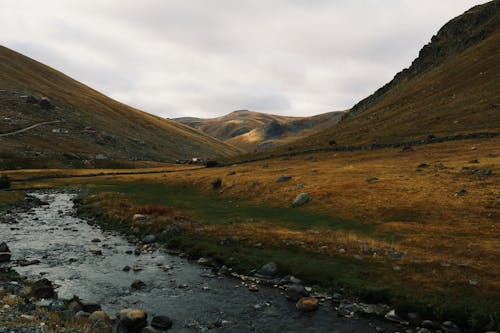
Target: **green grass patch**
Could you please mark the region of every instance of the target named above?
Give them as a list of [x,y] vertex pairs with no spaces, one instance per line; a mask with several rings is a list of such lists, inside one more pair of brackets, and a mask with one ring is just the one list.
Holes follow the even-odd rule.
[[204,193],[192,187],[184,186],[175,186],[164,184],[138,182],[122,183],[100,181],[89,188],[93,192],[114,192],[124,194],[136,204],[143,204],[169,206],[187,212],[197,220],[204,223],[213,224],[235,224],[243,222],[270,222],[276,225],[295,230],[305,230],[313,228],[327,228],[333,230],[351,231],[361,235],[368,235],[383,240],[394,240],[396,236],[390,233],[375,233],[375,225],[353,220],[334,217],[308,211],[298,208],[257,205],[243,201],[237,201],[224,198],[215,193],[211,194]]

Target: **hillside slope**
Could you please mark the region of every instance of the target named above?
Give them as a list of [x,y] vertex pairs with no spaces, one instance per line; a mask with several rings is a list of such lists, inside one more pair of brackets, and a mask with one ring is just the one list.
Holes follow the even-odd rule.
[[[60,122],[37,127],[16,135],[0,137],[0,169],[13,168],[69,166],[76,167],[87,166],[113,166],[128,165],[130,161],[144,160],[153,161],[172,161],[179,158],[188,158],[194,156],[219,157],[237,154],[239,150],[181,124],[146,113],[113,100],[53,69],[7,48],[0,46],[0,134],[13,132],[41,122]],[[55,107],[43,109],[38,103],[28,103],[27,97],[32,95],[37,98],[48,96]]]
[[393,80],[354,106],[337,125],[310,137],[300,140],[280,150],[298,150],[329,147],[333,143],[340,145],[362,145],[376,143],[392,143],[425,138],[429,136],[446,136],[467,133],[491,131],[500,131],[500,93],[499,89],[500,65],[500,1],[496,0],[473,8],[450,21],[439,30],[430,43],[424,46],[410,67],[397,74]]
[[291,117],[261,113],[253,111],[243,110],[239,110],[223,116],[209,119],[193,118],[188,117],[174,119],[182,123],[197,129],[207,134],[247,151],[259,150],[274,147],[318,132],[332,126],[338,122],[343,114],[343,112],[331,112],[310,117]]

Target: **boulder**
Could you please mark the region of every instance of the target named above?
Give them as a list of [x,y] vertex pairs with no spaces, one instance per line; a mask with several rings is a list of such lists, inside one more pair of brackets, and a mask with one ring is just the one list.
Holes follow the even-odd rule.
[[296,308],[301,311],[306,312],[310,312],[315,311],[318,309],[319,305],[319,301],[317,298],[311,297],[302,297],[296,304]]
[[0,263],[10,261],[11,257],[11,252],[10,250],[5,242],[1,242],[3,243],[0,243]]
[[102,311],[94,311],[88,318],[89,324],[90,322],[91,331],[97,333],[106,333],[111,332],[112,328],[112,322],[110,318],[106,312]]
[[276,263],[272,262],[271,262],[262,266],[256,273],[257,276],[261,276],[265,278],[272,278],[277,275],[278,269]]
[[45,110],[49,110],[54,108],[55,107],[50,98],[46,97],[42,97],[39,102],[40,107]]
[[143,288],[147,285],[142,281],[140,280],[136,280],[132,282],[131,287],[132,288],[138,290]]
[[144,236],[143,240],[142,240],[144,244],[151,244],[156,242],[156,236],[151,234],[149,235]]
[[287,286],[286,293],[286,297],[290,300],[295,302],[299,301],[302,297],[306,297],[310,295],[309,294],[306,290],[303,285],[299,284],[294,284]]
[[143,328],[147,326],[147,314],[143,311],[139,309],[133,309],[129,308],[121,310],[117,315],[117,318],[120,324],[124,327],[131,333],[140,333]]
[[151,322],[151,326],[154,328],[162,330],[166,330],[165,331],[171,328],[173,323],[171,319],[169,317],[165,316],[154,316]]
[[310,198],[309,194],[305,193],[299,193],[301,194],[297,195],[292,204],[293,207],[298,207],[303,205],[309,201],[310,199]]
[[57,295],[51,282],[45,278],[34,282],[32,286],[32,294],[34,298],[40,299],[44,298],[45,299],[57,298]]

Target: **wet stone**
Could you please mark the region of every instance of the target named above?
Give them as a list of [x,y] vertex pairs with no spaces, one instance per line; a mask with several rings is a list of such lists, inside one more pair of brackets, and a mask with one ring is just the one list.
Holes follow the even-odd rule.
[[151,322],[151,326],[154,328],[162,330],[167,330],[171,328],[173,323],[171,319],[169,317],[165,316],[154,316]]
[[317,298],[311,297],[302,297],[296,304],[296,308],[301,311],[304,312],[310,312],[315,311],[318,309],[319,305],[319,301]]

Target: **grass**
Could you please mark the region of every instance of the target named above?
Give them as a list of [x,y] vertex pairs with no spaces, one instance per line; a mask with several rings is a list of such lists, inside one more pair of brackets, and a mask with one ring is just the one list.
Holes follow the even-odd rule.
[[[2,117],[11,118],[12,124],[4,122],[0,123],[0,133],[6,133],[43,121],[63,120],[63,123],[34,129],[21,135],[2,138],[2,150],[0,154],[0,169],[73,167],[80,168],[132,167],[140,161],[170,162],[180,158],[186,159],[198,156],[215,158],[239,153],[240,150],[174,121],[149,114],[118,102],[86,86],[51,68],[0,45],[0,90],[18,91],[19,95],[0,94],[0,107],[2,111]],[[50,97],[57,108],[50,110],[42,110],[36,105],[26,103],[24,99],[20,98],[21,94],[31,94]],[[52,130],[59,128],[67,130],[67,134],[53,133]],[[95,158],[97,154],[104,154],[110,158],[103,160]]]
[[6,191],[0,190],[0,213],[7,208],[16,203],[20,201],[24,198],[24,193],[17,191]]
[[[178,171],[170,173],[113,175],[13,182],[15,188],[40,187],[79,187],[88,189],[87,208],[111,227],[127,232],[155,233],[172,247],[179,247],[195,256],[211,256],[243,272],[249,272],[266,261],[276,260],[284,273],[293,273],[309,282],[336,290],[341,287],[347,291],[376,300],[389,300],[403,309],[408,307],[441,319],[450,319],[477,328],[500,314],[500,269],[497,259],[500,255],[500,233],[495,222],[499,217],[500,175],[499,138],[443,143],[416,147],[414,152],[402,153],[397,149],[358,152],[326,153],[217,168]],[[300,191],[310,193],[312,200],[302,207],[290,208],[292,200]],[[132,223],[132,216],[137,213],[146,214],[154,223],[146,228],[140,223]],[[175,223],[184,231],[180,235],[166,239],[161,235]],[[392,261],[385,257],[387,250],[406,254],[400,261]],[[383,253],[376,256],[364,252],[365,247],[379,247]],[[220,239],[239,239],[237,243],[230,246],[219,246]],[[27,179],[20,171],[6,173],[15,180]],[[221,188],[214,190],[210,183],[219,177],[222,181]],[[277,183],[276,179],[283,175],[293,176],[289,182]],[[62,170],[40,170],[37,174],[57,174]],[[471,168],[490,171],[470,174]],[[465,196],[455,195],[462,189],[468,190]],[[478,280],[478,286],[471,286],[468,280]],[[423,161],[429,166],[417,168]],[[364,260],[352,259],[359,254]],[[367,182],[375,176],[379,180]],[[476,158],[480,163],[469,163]]]

